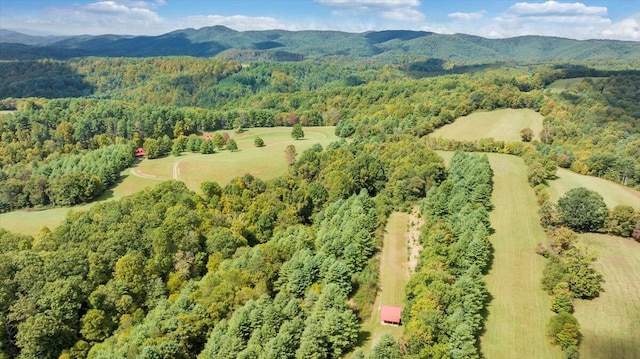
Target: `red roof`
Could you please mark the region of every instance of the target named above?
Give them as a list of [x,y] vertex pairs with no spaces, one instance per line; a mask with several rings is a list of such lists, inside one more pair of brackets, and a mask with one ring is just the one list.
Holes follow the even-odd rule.
[[137,157],[144,156],[145,154],[144,149],[142,148],[139,148],[135,149],[134,155]]
[[382,305],[380,308],[380,313],[381,321],[390,323],[399,324],[401,320],[401,313],[402,309],[401,307],[389,306]]
[[205,140],[209,140],[213,139],[213,135],[209,134],[207,134],[202,137]]

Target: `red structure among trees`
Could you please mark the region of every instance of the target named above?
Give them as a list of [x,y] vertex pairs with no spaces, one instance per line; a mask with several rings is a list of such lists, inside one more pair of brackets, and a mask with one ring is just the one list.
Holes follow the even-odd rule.
[[145,156],[145,152],[143,148],[136,148],[134,152],[135,157],[141,157]]
[[380,308],[380,316],[382,324],[400,325],[401,321],[401,315],[402,309],[401,307],[389,306],[382,305]]

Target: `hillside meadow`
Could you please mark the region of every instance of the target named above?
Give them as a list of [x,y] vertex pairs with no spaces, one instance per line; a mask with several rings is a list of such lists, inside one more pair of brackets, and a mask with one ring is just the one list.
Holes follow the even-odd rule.
[[543,116],[531,109],[500,109],[491,111],[473,113],[469,115],[458,118],[452,123],[444,126],[434,131],[430,136],[462,141],[477,140],[488,138],[503,141],[521,141],[520,132],[523,128],[531,128],[535,136],[534,139],[538,139],[538,135],[542,129],[542,124]]
[[[580,346],[581,358],[595,359],[606,358],[640,358],[640,338],[637,334],[640,330],[640,260],[640,244],[631,239],[602,234],[582,233],[579,237],[579,244],[594,252],[598,258],[594,266],[603,274],[605,281],[603,285],[604,290],[599,297],[589,301],[579,300],[575,302],[575,316],[579,320],[582,336],[582,341]],[[559,168],[558,179],[549,182],[549,192],[554,202],[572,188],[584,187],[597,192],[602,196],[609,209],[617,205],[627,205],[640,209],[640,192],[600,178],[582,175]]]
[[[97,203],[120,198],[134,193],[146,187],[153,186],[165,180],[176,179],[184,182],[189,189],[199,192],[200,183],[204,181],[216,181],[222,186],[227,184],[234,178],[248,173],[263,180],[275,178],[285,173],[288,167],[284,155],[284,149],[291,144],[295,146],[298,154],[317,143],[324,147],[339,138],[334,135],[334,126],[304,127],[305,139],[297,140],[291,139],[291,129],[286,127],[268,128],[251,128],[240,134],[225,130],[237,142],[239,150],[234,152],[224,150],[210,155],[195,154],[186,152],[179,156],[167,156],[154,160],[144,159],[136,163],[133,167],[122,172],[119,183],[91,203],[70,207],[62,207],[40,210],[19,210],[0,214],[0,227],[19,233],[34,235],[44,226],[54,229],[64,220],[69,212],[85,211]],[[253,141],[257,135],[265,141],[265,146],[260,148],[255,147]]]
[[[545,334],[546,323],[552,313],[549,309],[549,297],[541,288],[540,283],[545,260],[534,252],[535,244],[544,240],[545,236],[538,219],[535,196],[526,179],[526,167],[521,158],[500,154],[487,154],[494,173],[494,188],[491,201],[495,207],[490,214],[491,226],[495,232],[490,238],[494,250],[492,263],[486,277],[490,297],[484,333],[480,339],[480,347],[486,358],[561,358],[561,352],[549,343]],[[438,151],[448,162],[453,152]]]

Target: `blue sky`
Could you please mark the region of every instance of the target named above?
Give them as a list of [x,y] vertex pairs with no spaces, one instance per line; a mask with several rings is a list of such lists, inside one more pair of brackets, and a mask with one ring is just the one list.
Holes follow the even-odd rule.
[[187,27],[196,28],[215,25],[223,25],[239,30],[285,29],[290,30],[335,30],[353,32],[362,32],[370,30],[399,29],[423,30],[441,33],[465,33],[495,38],[529,35],[546,35],[582,39],[603,38],[640,41],[640,0],[599,1],[585,0],[580,2],[546,1],[418,0],[281,0],[277,1],[259,0],[0,0],[0,27],[35,34],[77,35],[82,34],[114,34],[155,35]]

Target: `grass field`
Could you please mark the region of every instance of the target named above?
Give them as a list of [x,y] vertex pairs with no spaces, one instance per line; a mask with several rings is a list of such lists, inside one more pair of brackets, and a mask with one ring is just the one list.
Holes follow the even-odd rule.
[[[287,145],[293,144],[299,154],[316,143],[325,146],[338,139],[334,133],[334,127],[304,127],[305,139],[295,141],[290,137],[291,129],[285,127],[249,129],[241,134],[229,133],[237,142],[240,151],[235,152],[223,151],[210,155],[186,153],[179,157],[169,156],[152,160],[144,159],[133,167],[122,172],[120,183],[92,203],[70,208],[57,208],[38,211],[17,211],[0,214],[0,226],[10,231],[34,235],[44,226],[53,229],[63,221],[69,211],[82,211],[99,202],[119,198],[136,192],[146,187],[155,185],[161,181],[175,178],[185,182],[190,189],[199,192],[199,186],[202,181],[216,181],[222,186],[226,185],[231,179],[248,173],[265,180],[285,174],[288,166],[284,157],[284,150]],[[255,136],[260,136],[265,141],[266,147],[256,148],[253,143]]]
[[380,325],[379,305],[403,306],[405,293],[404,289],[409,279],[408,258],[408,222],[410,217],[408,213],[395,212],[390,215],[386,228],[382,252],[380,256],[380,265],[379,290],[370,319],[363,323],[362,330],[368,338],[362,346],[367,351],[372,347],[380,336],[387,332],[391,334],[397,339],[403,334],[403,328],[399,326]]
[[[563,357],[560,350],[550,345],[546,337],[546,323],[553,313],[549,309],[549,297],[541,288],[540,282],[544,265],[544,258],[535,253],[535,245],[545,239],[545,234],[540,227],[535,196],[526,179],[526,167],[520,158],[501,154],[487,154],[494,172],[494,187],[491,201],[496,206],[490,214],[491,224],[495,232],[490,238],[494,249],[492,266],[486,278],[488,289],[492,298],[489,304],[485,332],[480,341],[480,348],[486,358],[538,358],[542,359]],[[448,163],[453,153],[437,151]]]
[[[198,192],[200,183],[204,181],[215,181],[224,186],[233,178],[249,173],[264,180],[272,179],[285,173],[288,166],[285,160],[284,153],[286,146],[293,144],[299,154],[316,143],[325,146],[334,141],[338,140],[334,133],[334,127],[312,127],[304,128],[305,138],[297,141],[293,140],[290,135],[292,129],[285,127],[250,129],[241,134],[227,132],[237,143],[240,150],[235,152],[223,151],[209,155],[186,153],[178,157],[170,156],[158,159],[142,161],[139,167],[134,170],[137,174],[150,178],[164,180],[173,178],[185,182],[188,188]],[[253,142],[256,136],[260,136],[264,140],[266,145],[261,148],[255,147]]]
[[477,140],[485,138],[494,138],[495,140],[510,141],[521,141],[520,132],[523,128],[531,128],[535,134],[536,138],[542,129],[543,116],[531,109],[500,109],[487,112],[479,112],[458,118],[452,123],[444,126],[433,132],[430,136],[446,138],[458,140]]
[[[579,78],[561,79],[557,80],[546,87],[552,93],[559,93],[565,91],[574,87],[589,77],[577,77]],[[591,77],[592,81],[597,81],[602,79],[597,77]]]
[[121,173],[121,179],[117,186],[105,192],[95,201],[87,204],[70,207],[54,208],[53,209],[24,211],[22,210],[5,213],[0,214],[0,227],[4,228],[10,231],[15,232],[33,235],[37,233],[44,225],[52,229],[58,226],[66,217],[69,211],[84,211],[99,202],[120,198],[134,193],[146,187],[156,185],[158,181],[142,178],[131,174],[131,169],[127,169]]
[[551,200],[555,202],[568,191],[573,188],[582,187],[598,192],[602,195],[608,207],[612,209],[615,205],[622,204],[631,206],[640,210],[640,192],[604,179],[590,176],[581,175],[565,169],[558,169],[557,174],[558,178],[549,182],[549,192]]
[[[598,298],[587,301],[576,301],[575,306],[575,315],[579,321],[583,337],[581,345],[581,358],[595,359],[608,358],[640,358],[640,295],[640,244],[632,240],[600,234],[579,234],[579,243],[596,252],[598,259],[594,265],[605,276],[604,291]],[[610,209],[619,204],[625,204],[640,210],[640,192],[600,178],[580,175],[566,170],[558,170],[558,179],[549,182],[551,199],[555,201],[571,188],[582,186],[600,193]]]
[[594,266],[605,276],[604,291],[598,298],[589,301],[583,300],[575,302],[575,315],[578,319],[583,337],[580,347],[581,359],[631,359],[640,358],[640,270],[640,243],[628,239],[598,234],[581,234],[579,242],[598,254],[598,259]]

